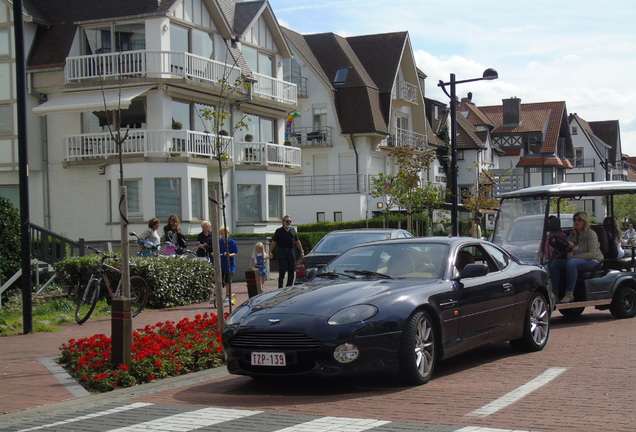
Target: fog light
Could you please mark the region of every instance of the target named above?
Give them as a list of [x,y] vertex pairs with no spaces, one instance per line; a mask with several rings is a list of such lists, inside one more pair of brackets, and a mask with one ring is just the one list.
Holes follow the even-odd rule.
[[359,351],[355,345],[346,343],[341,345],[336,348],[334,352],[334,356],[335,360],[341,363],[348,363],[354,361],[359,356]]

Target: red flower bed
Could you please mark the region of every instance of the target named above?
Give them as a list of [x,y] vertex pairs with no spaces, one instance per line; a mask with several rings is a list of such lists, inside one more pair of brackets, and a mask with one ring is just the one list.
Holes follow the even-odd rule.
[[196,315],[194,320],[186,318],[177,323],[168,321],[150,325],[133,332],[133,342],[131,350],[131,367],[111,364],[111,338],[101,334],[78,340],[71,339],[60,347],[61,353],[59,362],[67,371],[87,389],[102,392],[152,381],[158,378],[169,377],[216,367],[222,364],[223,357],[220,332],[216,315]]

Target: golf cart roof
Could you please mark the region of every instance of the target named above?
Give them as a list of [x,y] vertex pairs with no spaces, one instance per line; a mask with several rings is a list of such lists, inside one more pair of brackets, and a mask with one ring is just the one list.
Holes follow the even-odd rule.
[[530,187],[511,192],[504,193],[499,197],[502,199],[531,197],[533,198],[544,197],[570,197],[593,196],[604,196],[618,194],[625,194],[636,193],[636,182],[614,181],[600,181],[596,182],[566,183]]

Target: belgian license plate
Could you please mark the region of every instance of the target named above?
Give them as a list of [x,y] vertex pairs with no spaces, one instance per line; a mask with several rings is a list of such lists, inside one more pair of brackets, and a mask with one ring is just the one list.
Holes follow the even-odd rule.
[[284,353],[268,352],[251,352],[251,365],[256,366],[286,366],[286,358]]

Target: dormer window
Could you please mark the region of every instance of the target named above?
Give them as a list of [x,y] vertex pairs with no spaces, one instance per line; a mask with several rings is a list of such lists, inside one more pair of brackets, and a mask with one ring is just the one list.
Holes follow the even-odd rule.
[[336,71],[336,72],[333,84],[345,84],[347,79],[350,68],[341,68]]

